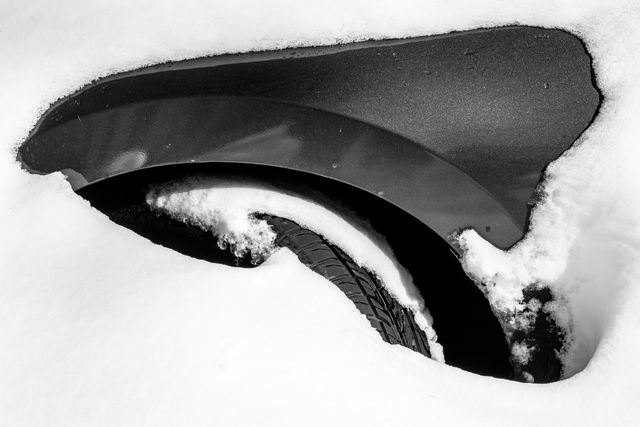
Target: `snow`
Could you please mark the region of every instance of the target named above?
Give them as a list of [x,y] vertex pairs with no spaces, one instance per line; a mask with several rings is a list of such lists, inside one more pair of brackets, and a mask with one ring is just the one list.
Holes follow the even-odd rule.
[[563,356],[565,375],[569,376],[585,368],[603,340],[609,339],[607,332],[615,317],[621,315],[623,300],[639,277],[640,268],[639,259],[640,177],[632,159],[638,155],[638,138],[640,127],[636,119],[640,106],[640,86],[632,82],[639,77],[640,59],[630,54],[640,41],[640,31],[632,23],[638,16],[638,7],[627,5],[625,16],[603,12],[601,21],[584,23],[576,26],[593,56],[598,85],[605,97],[596,119],[570,150],[548,168],[545,183],[540,187],[544,196],[531,215],[531,229],[526,238],[507,252],[501,252],[482,240],[474,231],[468,231],[460,236],[461,245],[466,248],[465,267],[470,274],[487,286],[490,301],[498,312],[515,308],[522,290],[530,285],[548,284],[567,305],[554,307],[561,322],[570,325],[570,342]]
[[[458,424],[633,425],[640,414],[640,370],[636,368],[640,349],[640,252],[640,176],[637,171],[640,100],[640,11],[636,1],[429,1],[338,1],[206,2],[202,1],[109,3],[61,1],[55,3],[3,1],[0,5],[0,98],[0,324],[0,417],[3,425],[389,425]],[[565,356],[568,379],[549,385],[521,384],[474,375],[435,362],[402,347],[385,344],[341,292],[301,265],[289,251],[280,251],[255,270],[240,270],[188,258],[152,243],[110,221],[75,195],[61,173],[38,177],[24,172],[15,159],[15,150],[50,103],[100,76],[162,61],[229,52],[428,34],[515,23],[563,28],[580,36],[593,56],[598,85],[605,98],[596,120],[576,145],[550,167],[526,238],[506,253],[496,250],[469,230],[459,237],[466,250],[465,269],[490,288],[494,306],[508,308],[526,285],[542,282],[564,297],[564,305],[553,310],[571,326],[572,340]]]
[[147,195],[147,203],[155,210],[166,213],[177,219],[197,225],[219,237],[219,245],[229,244],[238,257],[250,252],[253,258],[258,261],[268,257],[276,250],[275,241],[276,236],[266,221],[256,219],[255,214],[269,214],[292,220],[304,227],[315,232],[342,249],[360,266],[375,274],[392,296],[413,313],[417,324],[424,330],[429,341],[432,358],[444,362],[443,348],[436,342],[437,336],[432,326],[433,321],[409,273],[396,261],[392,250],[381,236],[364,226],[356,227],[357,222],[363,222],[353,215],[348,221],[325,207],[296,195],[288,194],[281,189],[271,188],[262,183],[248,181],[242,182],[221,178],[192,177],[180,182],[168,183],[151,189]]
[[[511,351],[512,355],[520,364],[525,365],[529,362],[530,357],[532,349],[527,346],[526,344],[522,343],[517,343],[511,347]],[[532,374],[527,374],[530,376]]]
[[277,236],[266,221],[257,219],[254,214],[258,211],[250,210],[252,200],[256,195],[257,191],[249,191],[245,188],[235,188],[227,185],[222,192],[215,189],[192,188],[201,182],[192,178],[193,183],[171,183],[159,188],[152,189],[146,196],[146,201],[151,208],[158,212],[166,213],[181,221],[198,226],[207,231],[211,231],[218,239],[218,246],[222,249],[226,249],[228,244],[234,256],[241,258],[249,254],[254,264],[258,264],[265,260],[277,250],[275,241]]

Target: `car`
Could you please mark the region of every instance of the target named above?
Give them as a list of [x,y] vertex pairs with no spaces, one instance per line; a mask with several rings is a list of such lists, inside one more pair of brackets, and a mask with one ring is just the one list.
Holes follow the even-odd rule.
[[[406,39],[368,41],[339,45],[243,53],[160,64],[99,79],[50,107],[17,153],[24,168],[40,175],[62,170],[75,191],[115,221],[160,244],[197,258],[251,268],[252,258],[228,249],[216,250],[216,238],[203,229],[152,211],[146,200],[150,184],[196,176],[221,177],[239,182],[248,179],[344,212],[352,223],[364,217],[372,231],[383,235],[400,263],[409,270],[433,317],[447,363],[480,374],[523,381],[549,382],[560,379],[562,367],[556,353],[561,350],[563,330],[542,315],[531,331],[506,330],[474,282],[466,276],[459,263],[459,250],[451,236],[469,227],[503,250],[517,242],[527,230],[527,218],[546,165],[567,149],[592,122],[602,99],[594,83],[591,59],[580,39],[562,30],[510,26]],[[276,230],[278,245],[292,249],[302,262],[335,283],[356,305],[385,340],[433,357],[429,340],[411,312],[386,291],[376,274],[357,264],[340,246],[290,219],[260,211],[259,216]],[[538,347],[533,357],[521,363],[512,349],[524,342]],[[555,298],[548,288],[524,295],[525,300],[547,302]]]

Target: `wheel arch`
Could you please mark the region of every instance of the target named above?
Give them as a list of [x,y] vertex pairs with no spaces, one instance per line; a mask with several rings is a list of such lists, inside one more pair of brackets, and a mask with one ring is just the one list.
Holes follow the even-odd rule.
[[472,178],[419,144],[381,128],[350,118],[317,109],[257,98],[208,95],[163,99],[125,105],[89,114],[34,134],[19,149],[19,159],[28,170],[39,173],[64,172],[77,190],[88,184],[134,170],[177,164],[234,164],[240,167],[253,165],[296,171],[349,184],[393,204],[421,221],[443,238],[460,229],[472,227],[498,246],[509,247],[521,237],[522,231],[498,201]]

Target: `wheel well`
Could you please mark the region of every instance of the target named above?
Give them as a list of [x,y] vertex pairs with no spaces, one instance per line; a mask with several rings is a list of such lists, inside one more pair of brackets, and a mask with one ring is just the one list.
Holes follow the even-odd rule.
[[[145,194],[150,184],[165,182],[195,175],[214,175],[256,180],[304,196],[343,214],[348,212],[366,220],[374,230],[384,236],[401,264],[410,271],[433,317],[439,341],[443,346],[447,363],[475,373],[505,378],[510,376],[509,353],[504,335],[485,298],[472,281],[465,275],[451,246],[422,222],[383,198],[343,182],[303,172],[268,166],[233,163],[208,163],[162,166],[138,170],[98,181],[78,190],[78,194],[118,223],[157,243],[194,257],[238,266],[237,260],[228,254],[211,251],[216,242],[211,234],[145,210]],[[250,263],[241,261],[240,266],[249,267]]]

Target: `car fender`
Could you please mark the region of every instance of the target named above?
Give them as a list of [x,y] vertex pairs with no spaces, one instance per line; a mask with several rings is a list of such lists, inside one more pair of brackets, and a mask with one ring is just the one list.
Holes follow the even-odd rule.
[[381,197],[419,219],[443,238],[462,228],[472,227],[498,247],[507,248],[521,238],[526,228],[528,204],[545,166],[568,147],[588,125],[598,108],[599,95],[592,83],[590,59],[579,39],[563,31],[526,27],[509,27],[403,40],[374,41],[342,45],[228,55],[157,65],[101,79],[56,104],[46,113],[18,153],[26,168],[45,174],[62,169],[76,188],[108,177],[138,169],[178,163],[211,163],[256,164],[288,169],[338,180]]

